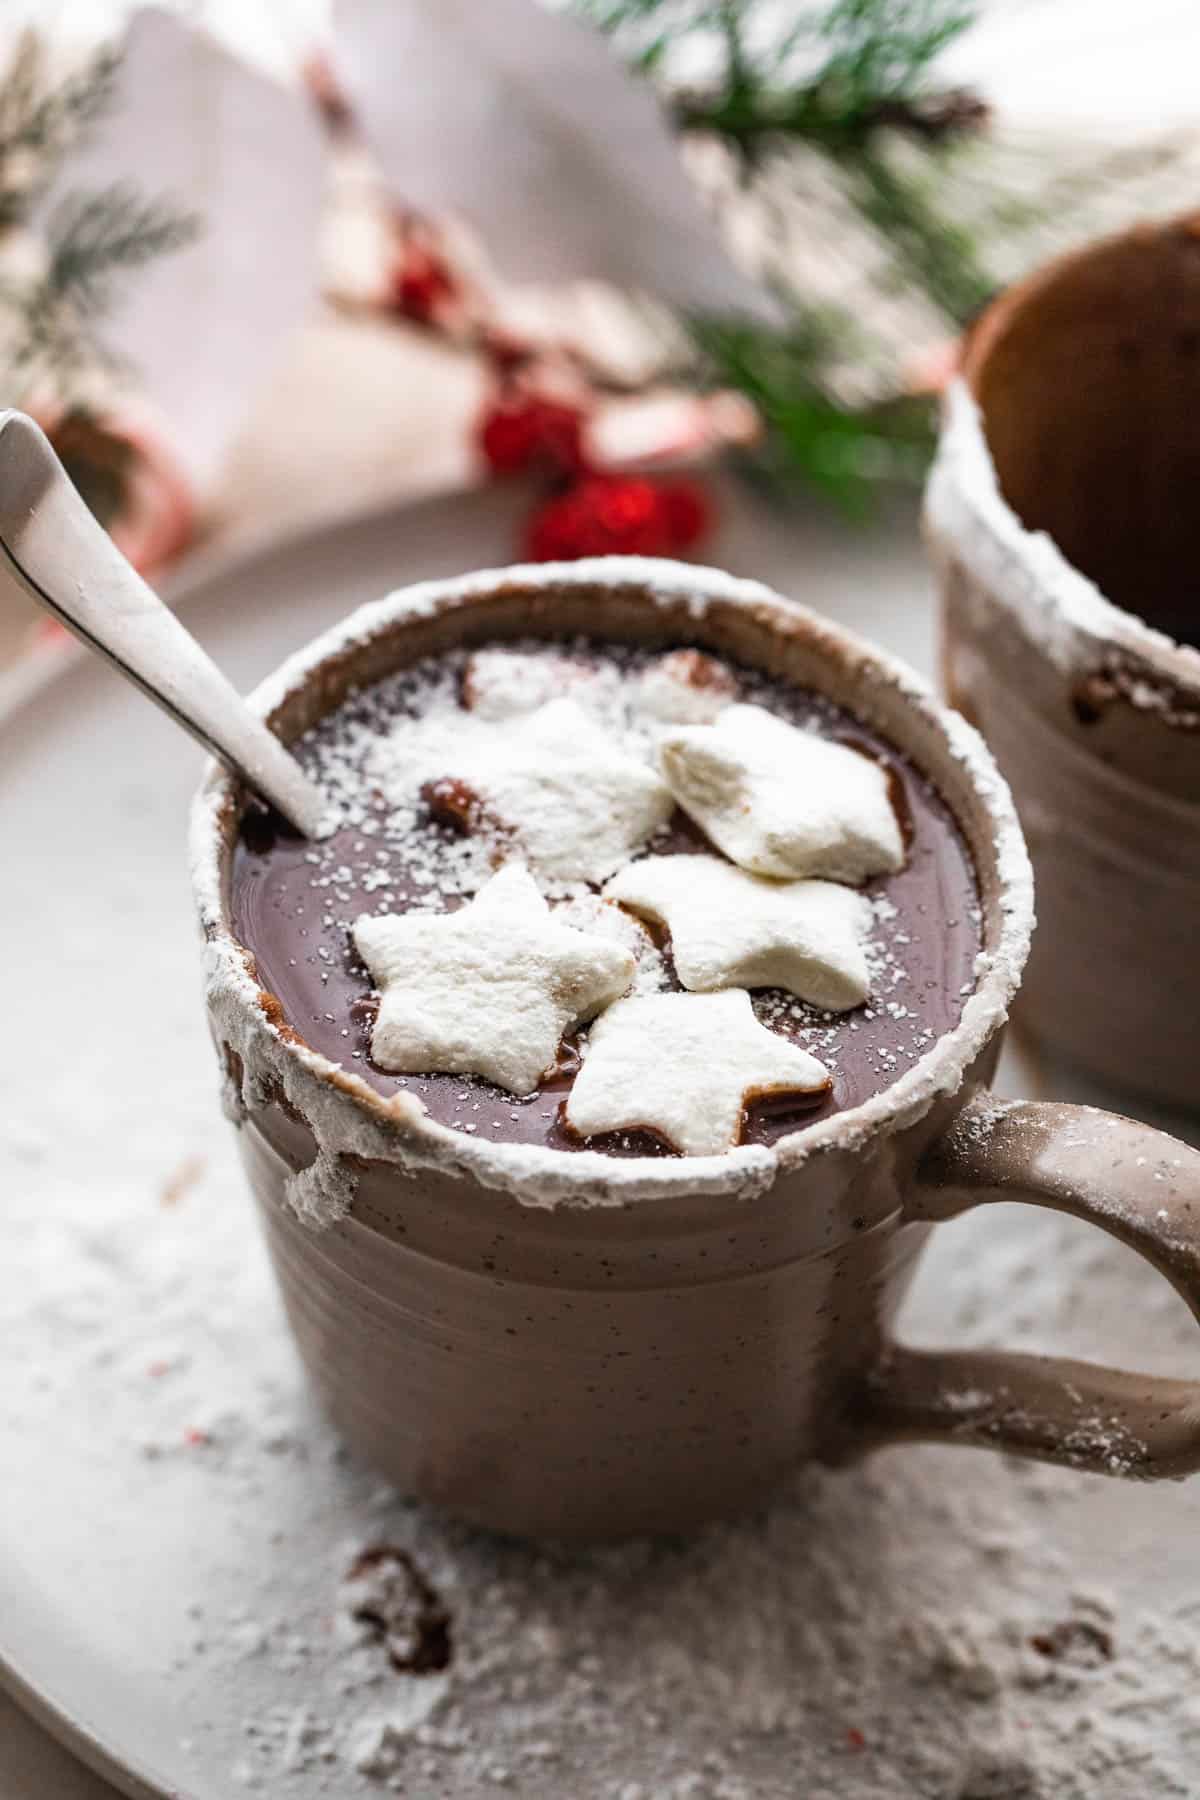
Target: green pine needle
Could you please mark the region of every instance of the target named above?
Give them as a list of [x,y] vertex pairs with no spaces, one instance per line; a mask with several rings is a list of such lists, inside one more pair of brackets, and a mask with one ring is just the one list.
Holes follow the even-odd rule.
[[[663,79],[674,122],[682,130],[714,134],[733,153],[751,184],[768,168],[786,181],[804,179],[798,149],[817,152],[836,167],[841,191],[883,245],[896,283],[919,292],[944,317],[948,336],[981,306],[993,285],[978,248],[966,231],[938,211],[936,177],[941,158],[982,126],[987,111],[974,96],[935,86],[937,57],[973,22],[977,7],[966,0],[825,0],[800,12],[757,0],[575,0],[576,7],[608,34],[634,65]],[[784,291],[779,302],[793,315],[787,329],[775,332],[747,323],[707,319],[690,321],[702,381],[737,388],[753,401],[768,430],[762,463],[773,477],[799,476],[855,518],[865,513],[879,484],[921,478],[933,440],[932,410],[927,402],[902,396],[884,405],[857,409],[838,401],[833,371],[862,350],[855,321],[845,312],[814,308],[796,293]],[[692,88],[671,87],[673,53],[685,45],[706,76]],[[888,145],[898,135],[918,147],[917,166],[899,166]]]
[[[45,243],[45,269],[33,283],[18,275],[0,277],[7,396],[15,399],[32,390],[57,395],[70,409],[96,369],[113,361],[96,338],[98,322],[118,297],[122,282],[157,257],[193,240],[199,221],[162,197],[146,197],[130,182],[117,182],[104,189],[66,193],[39,232]],[[113,105],[121,52],[105,47],[59,77],[52,73],[41,37],[32,28],[18,36],[0,81],[0,228],[26,223],[72,152]]]
[[929,402],[905,398],[883,406],[857,410],[841,406],[821,388],[820,374],[835,353],[844,354],[846,341],[854,332],[853,322],[827,310],[803,315],[784,333],[742,321],[693,320],[692,330],[703,361],[703,376],[709,386],[736,388],[753,401],[768,435],[758,464],[776,485],[785,486],[798,476],[833,502],[850,519],[869,516],[881,486],[912,484],[921,480],[933,442],[934,419]]
[[113,104],[119,52],[105,47],[57,80],[50,78],[44,45],[32,27],[19,35],[0,84],[0,226],[25,218],[38,195],[45,190],[73,145],[79,142]]
[[877,128],[910,129],[920,136],[967,127],[970,117],[957,108],[941,109],[926,92],[927,78],[938,56],[973,22],[977,7],[962,0],[834,0],[823,9],[807,9],[789,24],[783,8],[757,0],[575,0],[576,9],[616,40],[616,46],[636,67],[657,68],[668,60],[670,51],[686,40],[712,70],[696,88],[674,96],[675,115],[682,128],[712,130],[752,161],[780,133],[835,150],[866,141]]
[[190,243],[198,230],[198,220],[162,198],[144,198],[131,184],[117,183],[105,189],[82,191],[66,196],[52,215],[47,232],[49,259],[45,273],[33,287],[0,292],[0,301],[15,311],[21,324],[9,353],[8,383],[11,388],[46,386],[69,397],[77,383],[95,369],[117,363],[96,335],[98,323],[116,300],[123,280],[157,257]]
[[820,36],[828,46],[827,57],[814,83],[845,117],[865,117],[875,109],[915,98],[938,55],[973,22],[975,8],[955,0],[837,0],[821,23]]
[[102,190],[70,193],[58,205],[46,228],[51,258],[44,283],[48,292],[75,309],[80,316],[91,319],[109,309],[121,277],[163,254],[191,243],[200,228],[198,219],[159,197],[146,199],[131,183],[117,182]]

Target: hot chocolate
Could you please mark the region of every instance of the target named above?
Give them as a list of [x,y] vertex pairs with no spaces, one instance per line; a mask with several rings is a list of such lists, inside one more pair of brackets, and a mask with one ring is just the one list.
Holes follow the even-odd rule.
[[[348,698],[294,747],[339,808],[338,829],[314,846],[260,808],[246,813],[232,864],[232,924],[291,1030],[385,1096],[406,1089],[439,1121],[478,1139],[651,1156],[687,1149],[686,1132],[647,1114],[606,1130],[578,1075],[591,1045],[692,1045],[698,1067],[745,1050],[748,1075],[736,1141],[767,1143],[880,1093],[958,1023],[982,941],[974,866],[952,814],[934,787],[894,746],[829,700],[728,661],[603,643],[524,641],[430,658]],[[524,942],[553,937],[562,955],[537,970],[532,987],[497,997],[494,971],[514,962],[496,918],[505,903]],[[444,1047],[486,1007],[498,1007],[492,1057]],[[444,917],[467,907],[443,972]],[[478,992],[470,986],[480,955],[492,957]],[[395,967],[399,1014],[383,974]],[[587,1070],[594,1089],[603,1067],[598,1053]]]
[[[894,1340],[894,1319],[931,1224],[984,1203],[1024,1200],[1092,1221],[1143,1254],[1198,1308],[1195,1203],[1200,1158],[1178,1142],[1094,1110],[995,1100],[986,1090],[1033,924],[1030,872],[1007,792],[970,726],[937,706],[909,673],[806,609],[720,572],[633,558],[489,572],[408,589],[366,608],[285,664],[252,702],[333,793],[342,816],[336,841],[311,847],[244,818],[245,791],[214,768],[197,800],[191,832],[211,1029],[292,1329],[317,1391],[347,1441],[398,1489],[499,1531],[590,1538],[682,1529],[758,1504],[794,1464],[912,1437],[981,1445],[1144,1478],[1180,1475],[1200,1464],[1195,1384],[992,1350],[917,1350]],[[654,1125],[680,1155],[613,1156],[558,1136],[557,1105],[586,1137],[614,1118]],[[740,1104],[766,1090],[820,1107],[775,1144],[734,1143]],[[565,1017],[580,1023],[581,1072],[521,1097]],[[405,1074],[419,1055],[446,1074]],[[455,1060],[497,1077],[456,1078]]]

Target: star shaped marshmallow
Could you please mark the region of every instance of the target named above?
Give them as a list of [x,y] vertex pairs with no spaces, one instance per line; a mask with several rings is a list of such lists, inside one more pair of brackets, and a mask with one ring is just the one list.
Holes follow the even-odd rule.
[[610,665],[588,663],[582,658],[547,650],[530,653],[500,647],[475,650],[466,660],[460,690],[464,707],[479,716],[497,721],[527,714],[569,691],[585,704],[611,702],[620,682],[618,670]]
[[822,880],[780,882],[749,874],[711,855],[650,856],[630,864],[605,885],[605,897],[668,927],[677,976],[685,988],[703,992],[729,988],[780,987],[821,1008],[840,1012],[860,1004],[869,994],[870,982],[865,946],[874,917],[868,900],[854,889]]
[[622,944],[558,924],[527,870],[515,862],[502,868],[467,906],[448,914],[362,915],[353,926],[354,941],[381,993],[370,1053],[377,1064],[390,1072],[475,1074],[521,1097],[534,1091],[554,1064],[564,1030],[593,1015],[624,992],[634,976],[634,958]]
[[668,653],[649,664],[638,681],[634,697],[635,710],[650,721],[662,724],[711,723],[737,696],[737,681],[730,669],[716,659],[694,649],[684,649]]
[[666,733],[658,743],[663,774],[680,806],[733,861],[756,874],[782,878],[818,877],[853,883],[904,866],[904,846],[899,821],[890,799],[887,772],[869,756],[810,731],[792,726],[759,706],[738,703],[727,707],[711,725],[682,726]]
[[423,770],[426,780],[446,780],[464,786],[480,800],[484,814],[503,833],[511,834],[531,868],[548,878],[602,881],[624,863],[669,816],[674,805],[669,790],[649,763],[630,753],[574,700],[560,697],[524,717],[494,721],[464,715],[452,739]]
[[619,1000],[592,1027],[582,1067],[566,1100],[565,1117],[572,1129],[585,1138],[613,1130],[649,1129],[686,1155],[720,1154],[737,1143],[746,1106],[757,1097],[785,1093],[808,1094],[824,1092],[830,1085],[829,1073],[817,1059],[759,1023],[744,989],[711,994],[669,993]]

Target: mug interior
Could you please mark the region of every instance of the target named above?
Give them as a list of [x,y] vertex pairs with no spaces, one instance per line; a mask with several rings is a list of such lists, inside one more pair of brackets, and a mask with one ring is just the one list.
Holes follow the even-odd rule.
[[1200,606],[1193,572],[1200,560],[1200,511],[1194,499],[1200,472],[1200,214],[1159,227],[1143,227],[1051,265],[994,301],[968,337],[963,369],[976,400],[1001,493],[1028,530],[1046,532],[1073,566],[1092,580],[1108,600],[1182,643],[1200,644]]

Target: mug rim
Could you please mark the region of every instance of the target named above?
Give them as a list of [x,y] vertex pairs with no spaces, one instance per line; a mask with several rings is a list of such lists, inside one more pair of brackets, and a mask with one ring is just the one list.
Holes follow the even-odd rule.
[[[239,1091],[226,1093],[227,1109],[241,1122],[247,1105],[280,1093],[303,1114],[316,1140],[314,1222],[327,1222],[347,1211],[356,1179],[344,1159],[391,1162],[410,1172],[455,1172],[534,1206],[617,1204],[692,1196],[751,1197],[823,1154],[859,1151],[868,1140],[904,1130],[961,1087],[967,1071],[1003,1024],[1022,975],[1034,922],[1032,872],[1011,795],[980,735],[906,664],[809,608],[758,583],[701,565],[640,557],[599,557],[564,563],[518,564],[413,584],[361,606],[286,658],[246,699],[255,712],[270,722],[285,704],[310,691],[329,667],[380,639],[404,635],[405,628],[501,595],[598,588],[647,606],[684,606],[698,628],[710,605],[754,615],[752,622],[803,642],[816,659],[849,676],[851,697],[873,684],[919,718],[983,815],[990,867],[980,867],[979,848],[936,769],[906,750],[947,803],[972,856],[985,924],[975,984],[956,1025],[880,1093],[767,1145],[738,1145],[715,1156],[615,1158],[597,1151],[564,1152],[545,1145],[479,1142],[432,1119],[408,1091],[384,1097],[358,1076],[315,1050],[288,1024],[276,999],[258,982],[251,954],[231,929],[227,871],[246,790],[224,767],[210,761],[191,807],[189,842],[192,885],[204,938],[205,988],[219,1047],[235,1052]],[[531,620],[529,636],[554,636]],[[599,626],[597,636],[620,636],[612,627]]]
[[1185,702],[1200,707],[1200,650],[1180,643],[1106,597],[1100,588],[1067,558],[1047,531],[1029,531],[1003,494],[988,444],[979,406],[964,375],[956,376],[944,396],[938,448],[925,490],[923,520],[927,536],[986,584],[990,594],[1001,602],[1029,642],[1065,676],[1073,677],[1100,668],[1115,653]]
[[1200,705],[1200,653],[1117,604],[1065,556],[1048,532],[1027,528],[1002,492],[973,383],[981,367],[1003,336],[1008,322],[1074,270],[1100,260],[1123,246],[1183,235],[1194,241],[1200,234],[1200,209],[1111,233],[1050,259],[999,293],[982,309],[965,332],[960,367],[944,394],[938,448],[926,485],[923,520],[931,537],[947,544],[1005,605],[1029,640],[1063,673],[1074,675],[1092,670],[1115,652],[1191,703]]

